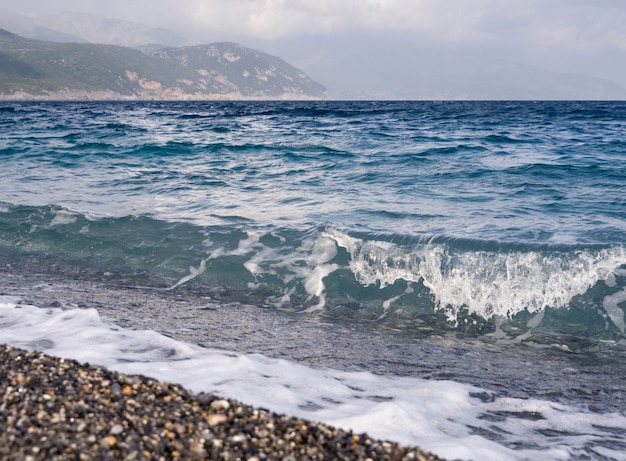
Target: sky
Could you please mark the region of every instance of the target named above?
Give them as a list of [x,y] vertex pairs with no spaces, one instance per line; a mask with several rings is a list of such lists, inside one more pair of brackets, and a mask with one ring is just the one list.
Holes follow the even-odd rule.
[[[382,95],[414,91],[411,85],[436,87],[438,82],[458,92],[467,91],[467,86],[457,82],[452,74],[465,73],[469,82],[485,79],[480,70],[497,63],[512,62],[552,72],[580,74],[610,80],[626,88],[626,0],[105,0],[0,0],[0,9],[37,16],[69,11],[90,13],[170,29],[196,43],[231,41],[279,55],[338,93],[378,92]],[[529,68],[511,68],[506,71],[521,78]]]

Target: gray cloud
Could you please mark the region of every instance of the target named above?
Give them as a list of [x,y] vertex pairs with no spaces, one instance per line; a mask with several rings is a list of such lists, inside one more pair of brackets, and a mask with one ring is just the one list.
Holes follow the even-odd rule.
[[0,9],[15,10],[33,15],[56,13],[64,11],[80,11],[145,23],[150,26],[171,27],[186,31],[199,36],[220,34],[242,36],[267,40],[306,35],[341,35],[358,31],[367,31],[406,34],[425,34],[434,39],[449,41],[502,41],[521,40],[532,43],[584,47],[626,47],[626,9],[622,0],[456,0],[314,0],[109,0],[105,2],[97,0],[22,0],[16,5],[15,0],[0,0]]

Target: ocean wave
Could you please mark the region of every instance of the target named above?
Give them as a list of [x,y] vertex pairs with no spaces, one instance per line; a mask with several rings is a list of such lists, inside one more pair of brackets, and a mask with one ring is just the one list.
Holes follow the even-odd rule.
[[[79,267],[83,277],[101,277],[105,273],[109,281],[163,290],[191,289],[198,291],[228,293],[227,300],[252,302],[257,305],[368,321],[404,324],[408,321],[438,318],[439,328],[460,328],[466,330],[473,325],[482,332],[492,332],[497,329],[526,331],[532,329],[553,334],[571,331],[571,324],[577,324],[577,334],[620,341],[625,329],[623,304],[626,291],[626,252],[622,245],[542,244],[454,238],[445,236],[395,235],[338,229],[325,224],[302,229],[260,226],[249,220],[228,218],[213,226],[199,226],[191,223],[165,221],[143,216],[109,217],[87,215],[60,207],[29,207],[4,204],[0,211],[0,243],[5,253],[28,254],[40,263],[34,269]],[[532,315],[548,312],[539,324],[529,326]]]

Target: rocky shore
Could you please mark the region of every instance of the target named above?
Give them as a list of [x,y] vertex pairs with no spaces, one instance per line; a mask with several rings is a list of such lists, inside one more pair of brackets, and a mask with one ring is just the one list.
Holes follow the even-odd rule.
[[70,360],[51,357],[39,352],[31,352],[7,346],[0,346],[0,460],[46,460],[61,459],[84,460],[168,460],[172,459],[261,460],[337,459],[342,460],[439,460],[437,456],[415,448],[373,439],[364,434],[356,434],[300,419],[277,414],[205,393],[195,394],[179,386],[140,376],[129,376]]

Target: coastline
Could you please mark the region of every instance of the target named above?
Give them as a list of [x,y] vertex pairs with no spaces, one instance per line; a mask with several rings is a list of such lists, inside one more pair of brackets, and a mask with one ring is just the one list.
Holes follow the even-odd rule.
[[0,349],[0,393],[2,397],[0,408],[0,458],[11,459],[230,459],[266,460],[275,459],[310,459],[441,460],[437,456],[417,448],[371,438],[365,434],[356,434],[298,418],[281,415],[206,393],[193,393],[180,386],[137,375],[126,375],[75,361],[3,345]]
[[11,93],[0,93],[0,103],[36,103],[47,102],[58,103],[67,102],[78,103],[101,102],[154,102],[158,103],[173,102],[235,102],[258,101],[322,101],[329,100],[329,98],[310,96],[304,94],[287,92],[279,95],[245,95],[239,92],[225,93],[186,93],[176,88],[167,88],[160,91],[141,91],[136,94],[124,94],[110,90],[75,90],[65,89],[38,94],[21,91],[15,91]]

